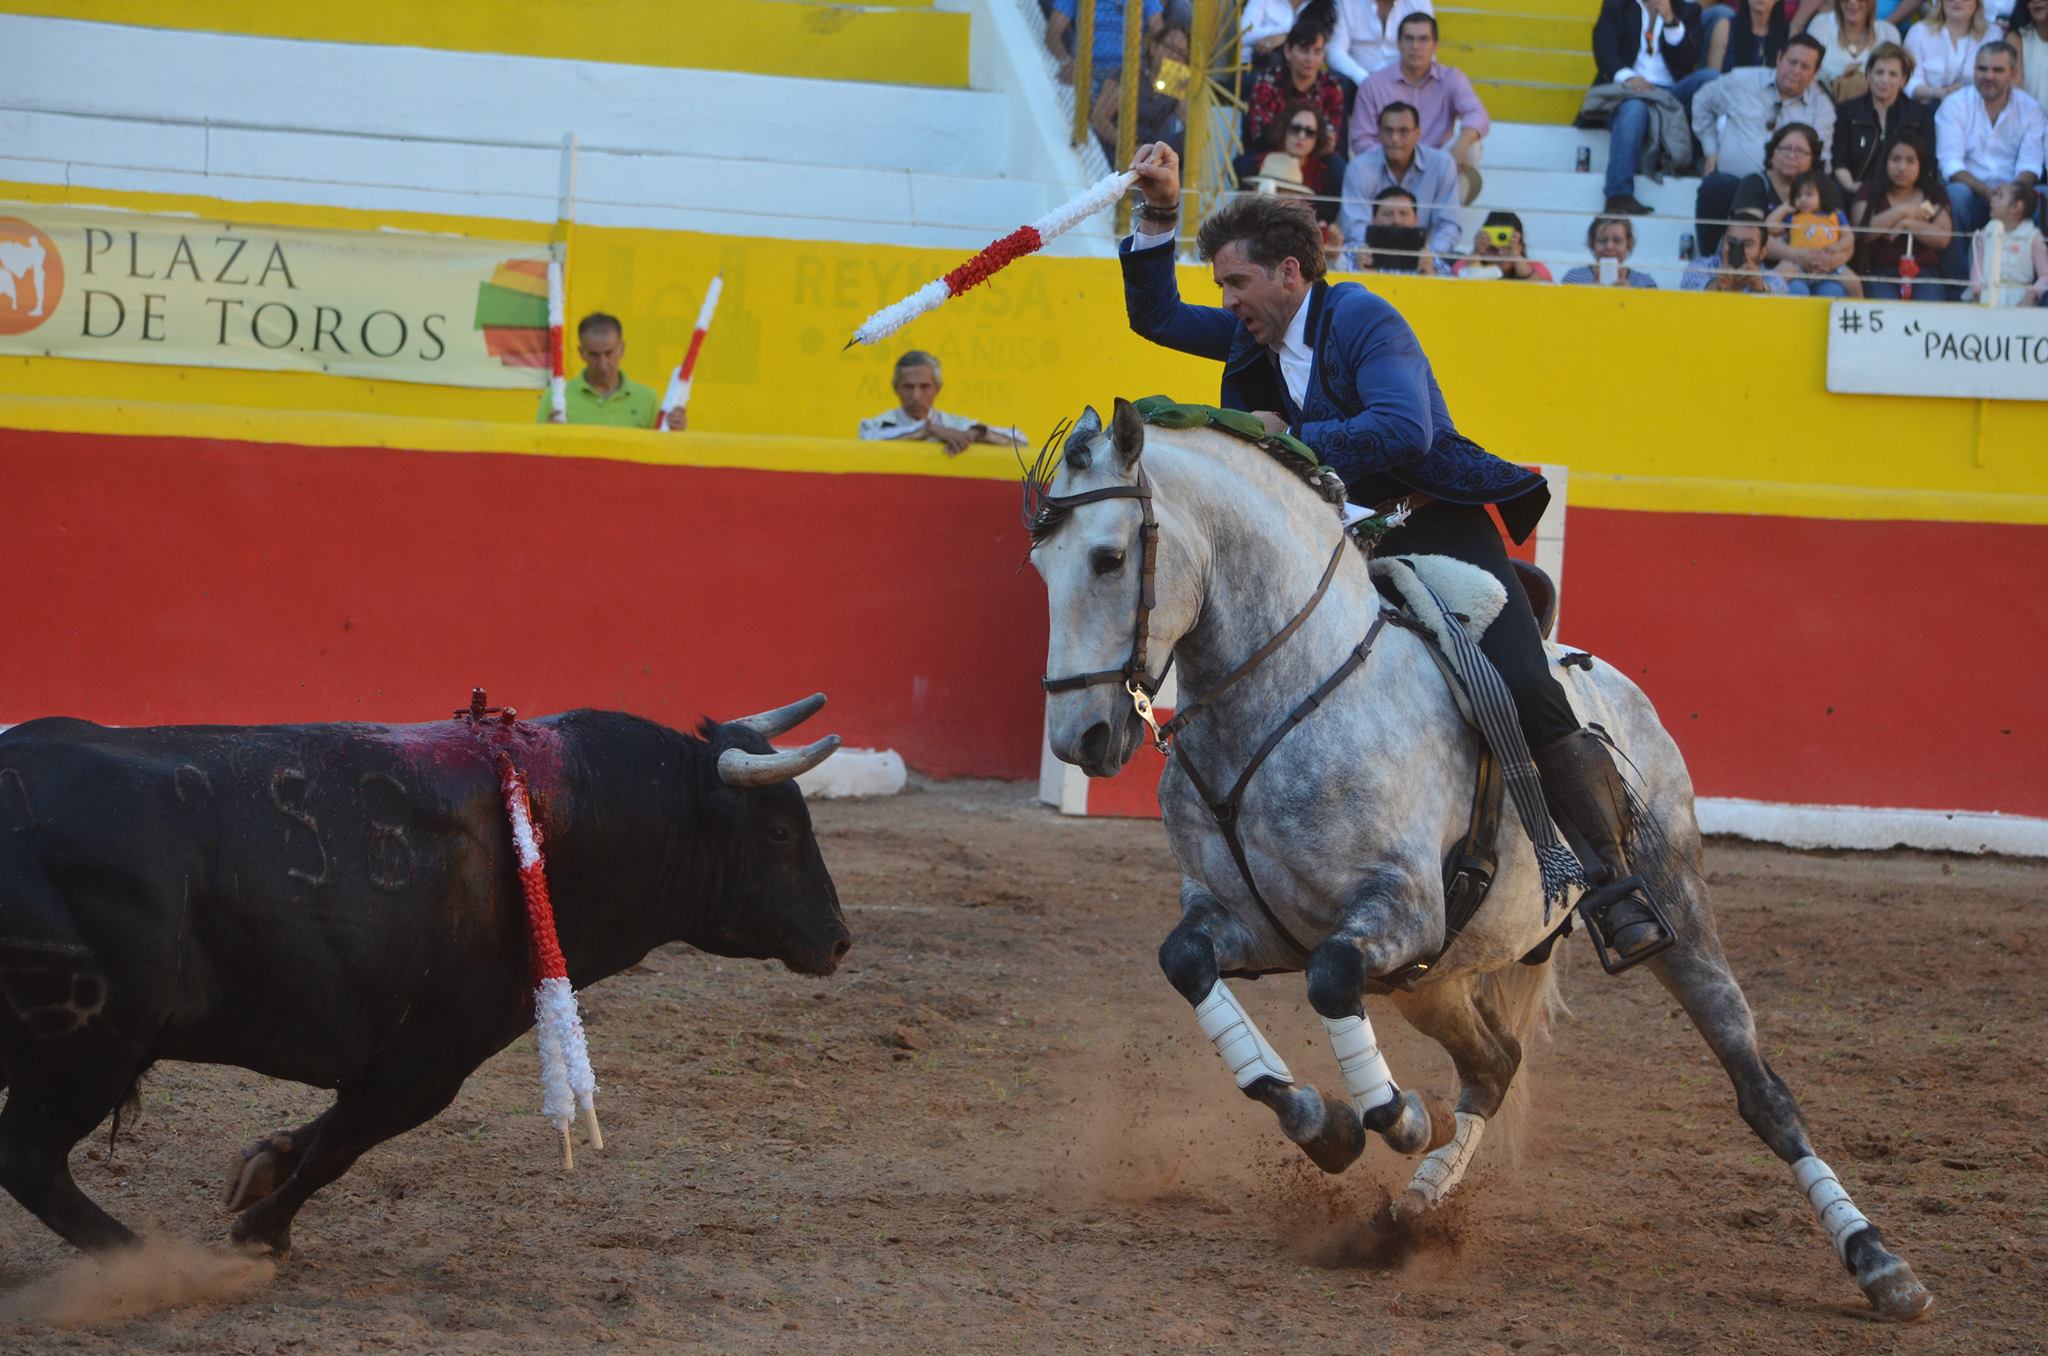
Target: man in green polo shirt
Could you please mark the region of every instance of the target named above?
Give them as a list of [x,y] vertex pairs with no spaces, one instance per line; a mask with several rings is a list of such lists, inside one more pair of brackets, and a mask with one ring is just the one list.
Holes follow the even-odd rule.
[[[646,429],[654,428],[660,416],[659,400],[652,390],[625,377],[619,368],[625,347],[620,320],[604,312],[594,312],[581,319],[577,329],[578,350],[584,364],[581,374],[565,382],[566,423]],[[543,393],[535,422],[554,422],[550,393]],[[680,409],[669,412],[668,427],[678,432],[686,426],[685,412]]]

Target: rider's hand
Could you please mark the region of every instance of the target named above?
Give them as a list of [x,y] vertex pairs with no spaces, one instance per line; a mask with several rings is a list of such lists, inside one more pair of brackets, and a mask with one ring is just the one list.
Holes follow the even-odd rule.
[[1164,211],[1178,209],[1181,185],[1179,157],[1170,145],[1161,142],[1148,144],[1138,149],[1129,168],[1138,175],[1138,185],[1149,205]]

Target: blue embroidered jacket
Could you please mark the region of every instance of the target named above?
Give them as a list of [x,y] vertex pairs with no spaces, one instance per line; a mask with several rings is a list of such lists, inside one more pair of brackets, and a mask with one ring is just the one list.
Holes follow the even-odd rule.
[[1227,310],[1184,303],[1179,296],[1171,241],[1136,251],[1127,237],[1120,246],[1129,322],[1135,333],[1171,349],[1224,362],[1219,403],[1228,409],[1284,411],[1293,423],[1290,430],[1343,476],[1353,501],[1371,506],[1413,489],[1449,502],[1472,505],[1497,504],[1514,541],[1526,539],[1549,500],[1543,476],[1492,454],[1456,431],[1427,359],[1412,330],[1394,307],[1359,284],[1316,282],[1310,291],[1306,329],[1314,356],[1304,405],[1297,409],[1287,394],[1276,357]]

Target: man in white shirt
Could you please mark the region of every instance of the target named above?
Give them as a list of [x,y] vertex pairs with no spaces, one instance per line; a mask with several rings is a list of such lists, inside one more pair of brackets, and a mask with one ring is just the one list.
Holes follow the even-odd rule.
[[2025,90],[2014,88],[2016,51],[2003,41],[1984,45],[1975,58],[1973,87],[1957,91],[1943,100],[1935,115],[1937,161],[1948,187],[1953,223],[1951,241],[1943,256],[1943,275],[1957,282],[1967,281],[1971,238],[1990,221],[1990,198],[1994,190],[2008,181],[2037,185],[2048,150],[2048,115]]
[[1330,69],[1356,84],[1362,84],[1369,75],[1400,60],[1398,33],[1401,22],[1411,14],[1435,14],[1431,0],[1336,0],[1336,24],[1328,46],[1326,60]]
[[948,456],[956,455],[977,442],[1013,447],[1025,445],[1023,435],[1015,428],[995,428],[970,418],[937,410],[935,404],[943,383],[939,360],[928,352],[912,350],[901,355],[895,366],[892,382],[900,407],[861,421],[858,436],[863,440],[928,440],[940,443]]
[[1814,128],[1822,148],[1830,146],[1837,113],[1830,97],[1814,82],[1824,52],[1817,40],[1803,33],[1790,37],[1773,68],[1748,67],[1731,71],[1702,88],[1693,101],[1692,126],[1704,154],[1702,182],[1696,197],[1699,254],[1712,255],[1734,202],[1738,181],[1765,169],[1765,148],[1772,133],[1785,124],[1802,123]]

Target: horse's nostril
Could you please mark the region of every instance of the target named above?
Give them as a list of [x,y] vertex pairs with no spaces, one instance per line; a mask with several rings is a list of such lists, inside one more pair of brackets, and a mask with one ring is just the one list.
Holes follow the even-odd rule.
[[852,944],[850,938],[843,938],[834,944],[832,955],[835,963],[841,960],[850,952]]
[[1107,722],[1097,722],[1089,727],[1082,737],[1079,744],[1079,752],[1084,763],[1100,763],[1106,755],[1110,744],[1111,732]]

